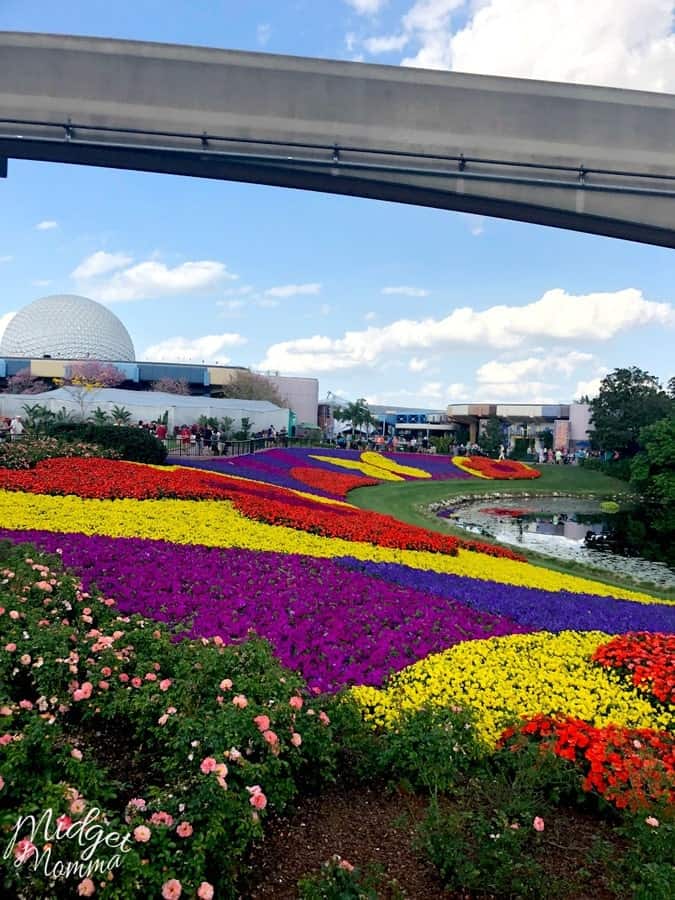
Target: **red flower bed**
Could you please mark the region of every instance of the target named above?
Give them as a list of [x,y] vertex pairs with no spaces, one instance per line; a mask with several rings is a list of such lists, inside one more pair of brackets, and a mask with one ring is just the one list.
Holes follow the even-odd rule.
[[497,745],[516,753],[533,741],[540,743],[542,752],[551,752],[560,757],[576,763],[583,772],[582,788],[588,792],[595,792],[619,809],[644,810],[658,804],[675,802],[675,736],[667,732],[660,732],[649,729],[631,729],[614,725],[597,728],[584,721],[568,717],[558,719],[540,714],[519,727],[506,729]]
[[293,528],[324,536],[377,544],[390,548],[420,550],[456,555],[458,545],[470,550],[511,559],[523,559],[516,554],[474,541],[464,541],[401,522],[390,516],[353,507],[321,503],[298,495],[284,488],[230,476],[222,477],[203,470],[184,468],[173,470],[103,459],[60,459],[43,460],[30,470],[0,470],[0,489],[57,495],[73,495],[89,499],[158,499],[162,498],[230,500],[241,513],[251,519]]
[[541,473],[537,470],[530,467],[524,463],[513,460],[495,460],[484,457],[473,456],[463,460],[461,467],[466,471],[478,474],[490,479],[511,480],[534,479],[540,477]]
[[618,636],[598,648],[592,659],[604,667],[617,669],[623,675],[629,678],[635,687],[664,703],[675,703],[675,634],[640,632],[633,632]]
[[309,486],[339,497],[345,497],[349,491],[356,488],[376,485],[380,483],[377,479],[368,478],[361,476],[339,473],[312,467],[292,467],[289,473],[293,478]]

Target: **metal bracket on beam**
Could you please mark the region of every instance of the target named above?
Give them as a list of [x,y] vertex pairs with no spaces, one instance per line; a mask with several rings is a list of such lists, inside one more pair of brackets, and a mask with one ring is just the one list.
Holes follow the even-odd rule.
[[466,167],[466,161],[463,153],[461,153],[459,158],[458,167],[459,171],[464,171]]
[[333,149],[332,160],[335,164],[340,162],[340,151],[337,143],[335,143]]
[[585,185],[585,181],[588,171],[583,165],[579,165],[578,175],[579,181],[582,186]]
[[202,148],[206,149],[209,145],[207,132],[205,131],[204,131],[201,137],[201,144]]
[[0,178],[6,178],[8,174],[8,157],[0,157]]

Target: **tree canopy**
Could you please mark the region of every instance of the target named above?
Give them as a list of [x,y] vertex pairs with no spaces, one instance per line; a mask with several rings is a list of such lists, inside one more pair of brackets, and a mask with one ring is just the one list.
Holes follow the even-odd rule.
[[237,370],[231,381],[222,386],[222,396],[226,398],[248,400],[268,401],[279,407],[284,407],[288,404],[275,385],[266,377],[247,370]]
[[602,379],[598,396],[591,400],[591,422],[594,428],[592,436],[594,442],[600,449],[617,451],[622,455],[632,456],[640,449],[640,430],[667,416],[673,408],[673,401],[663,389],[656,377],[637,367],[615,369]]
[[365,398],[359,398],[354,402],[350,402],[346,406],[336,408],[333,412],[333,418],[337,421],[349,422],[352,426],[353,431],[355,431],[363,429],[367,431],[369,427],[377,427],[378,421],[371,411]]

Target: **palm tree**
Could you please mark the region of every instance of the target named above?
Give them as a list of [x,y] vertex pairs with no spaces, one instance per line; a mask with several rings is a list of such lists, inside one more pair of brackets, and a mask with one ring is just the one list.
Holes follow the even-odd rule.
[[104,410],[99,407],[97,407],[92,413],[90,417],[91,421],[96,425],[105,425],[109,420],[109,416],[108,412]]
[[344,407],[335,409],[332,417],[338,421],[350,422],[352,426],[352,434],[364,427],[367,433],[370,426],[377,426],[377,420],[370,410],[367,401],[363,398],[359,398],[354,402],[350,402]]
[[115,425],[124,425],[128,424],[131,418],[131,411],[122,406],[114,405],[111,411],[111,417]]
[[47,431],[50,425],[55,419],[55,415],[46,405],[38,403],[28,404],[21,406],[26,417],[25,424],[26,431],[36,434]]

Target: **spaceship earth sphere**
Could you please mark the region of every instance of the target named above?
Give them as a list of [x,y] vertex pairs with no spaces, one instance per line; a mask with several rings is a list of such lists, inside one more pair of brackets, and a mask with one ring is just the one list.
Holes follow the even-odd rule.
[[66,294],[48,296],[38,299],[19,310],[8,324],[0,341],[0,357],[41,358],[47,356],[56,359],[85,359],[119,361],[133,361],[135,357],[134,346],[124,325],[109,309],[86,297]]

